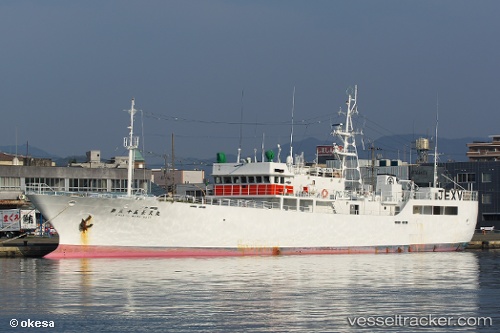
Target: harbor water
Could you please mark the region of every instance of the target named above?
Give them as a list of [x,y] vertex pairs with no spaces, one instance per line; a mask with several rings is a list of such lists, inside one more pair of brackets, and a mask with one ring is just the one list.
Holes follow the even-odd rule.
[[498,332],[500,328],[500,277],[500,250],[453,253],[415,253],[380,255],[343,255],[146,259],[76,259],[56,260],[21,258],[0,258],[0,293],[1,297],[0,332],[269,332]]

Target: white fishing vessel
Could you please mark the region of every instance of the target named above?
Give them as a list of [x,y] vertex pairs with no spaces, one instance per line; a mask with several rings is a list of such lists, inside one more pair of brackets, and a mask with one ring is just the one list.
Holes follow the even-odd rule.
[[302,155],[292,157],[292,149],[284,162],[268,153],[258,161],[256,156],[234,162],[226,162],[224,154],[219,154],[217,163],[213,164],[213,194],[188,201],[163,196],[159,197],[132,194],[131,181],[133,173],[132,152],[138,145],[138,139],[132,134],[135,110],[133,99],[130,111],[131,122],[129,135],[125,140],[125,146],[129,149],[128,194],[57,192],[41,184],[32,184],[28,197],[37,209],[46,217],[59,233],[59,246],[47,258],[104,257],[153,257],[318,254],[357,253],[380,253],[463,250],[472,237],[475,229],[478,207],[477,192],[460,189],[447,190],[435,186],[420,189],[410,180],[402,180],[392,175],[377,175],[375,189],[362,183],[351,116],[357,112],[357,88],[349,96],[344,124],[338,124],[332,133],[340,141],[332,144],[332,150],[338,160],[338,167],[332,168],[316,164],[307,166]]

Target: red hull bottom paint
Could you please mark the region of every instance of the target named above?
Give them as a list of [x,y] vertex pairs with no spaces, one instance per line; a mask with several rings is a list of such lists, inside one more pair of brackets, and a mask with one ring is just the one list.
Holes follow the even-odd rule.
[[280,248],[276,247],[270,248],[175,248],[141,247],[99,246],[59,245],[56,250],[46,255],[44,258],[54,259],[73,258],[152,258],[201,257],[244,256],[298,255],[325,254],[362,254],[424,252],[444,252],[461,251],[465,249],[468,243],[458,243],[454,244],[423,244],[392,246],[352,247],[348,248],[344,247],[290,248]]

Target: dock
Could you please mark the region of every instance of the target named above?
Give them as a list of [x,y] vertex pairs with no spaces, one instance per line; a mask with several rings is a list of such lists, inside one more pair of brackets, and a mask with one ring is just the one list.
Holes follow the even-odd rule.
[[468,250],[481,249],[485,250],[492,249],[500,249],[500,233],[489,231],[491,232],[482,233],[476,232],[467,247]]
[[40,258],[51,252],[57,248],[59,241],[58,236],[46,237],[27,236],[23,238],[11,239],[4,238],[0,239],[0,257],[23,257]]

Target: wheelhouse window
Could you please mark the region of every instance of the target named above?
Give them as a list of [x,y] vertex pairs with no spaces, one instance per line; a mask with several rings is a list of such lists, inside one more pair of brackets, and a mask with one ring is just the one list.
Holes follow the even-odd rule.
[[443,215],[444,211],[444,207],[440,206],[433,206],[433,215]]
[[458,207],[454,206],[413,206],[413,214],[418,215],[458,215]]
[[282,177],[278,176],[274,176],[274,183],[277,184],[284,184],[284,177],[280,176]]
[[445,215],[458,215],[458,207],[454,206],[448,207],[447,205],[445,208]]

